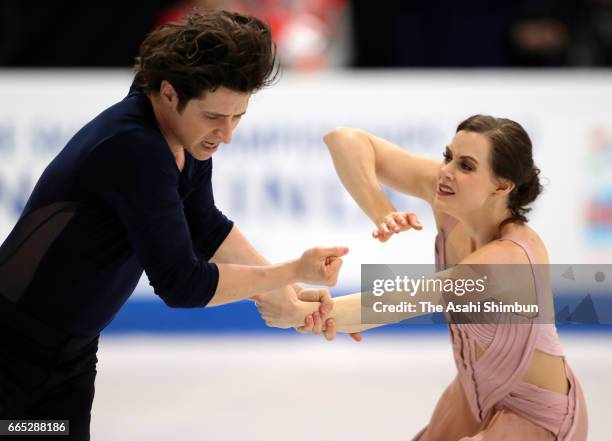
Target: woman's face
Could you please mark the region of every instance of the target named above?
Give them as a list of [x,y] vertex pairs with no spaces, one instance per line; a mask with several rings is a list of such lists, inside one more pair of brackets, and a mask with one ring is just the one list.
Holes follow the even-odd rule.
[[490,162],[491,147],[488,138],[482,134],[466,131],[458,131],[445,150],[443,161],[438,172],[438,179],[436,195],[434,200],[433,207],[438,210],[460,218],[464,215],[480,211],[492,202],[500,182],[492,173]]

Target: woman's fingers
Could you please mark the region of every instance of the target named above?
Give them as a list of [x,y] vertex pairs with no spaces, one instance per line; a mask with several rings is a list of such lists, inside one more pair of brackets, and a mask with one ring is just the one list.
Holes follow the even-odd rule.
[[[333,318],[328,318],[330,319],[325,320],[325,328],[322,332],[327,340],[330,341],[334,340],[336,337],[337,329],[335,321]],[[314,320],[311,314],[305,320],[304,326],[296,327],[293,329],[297,332],[302,334],[313,333],[314,335]],[[349,333],[350,336],[354,341],[359,342],[363,339],[361,333],[357,332],[358,333]]]
[[390,231],[388,227],[387,226],[386,222],[385,222],[378,224],[378,229],[381,234],[385,235],[390,233]]
[[392,215],[397,225],[399,225],[402,227],[406,227],[408,226],[408,222],[405,216],[404,216],[400,213],[393,213]]
[[372,233],[372,237],[375,239],[379,240],[381,242],[385,242],[390,238],[393,233],[387,232],[388,233],[384,233],[379,230],[374,230]]
[[355,341],[358,342],[362,341],[362,337],[361,333],[357,332],[358,333],[350,333],[351,338]]
[[406,218],[409,223],[410,223],[411,227],[420,230],[423,228],[417,217],[415,213],[406,213]]
[[331,341],[335,339],[336,335],[336,327],[335,320],[330,318],[326,320],[326,328],[324,332],[325,338],[329,341]]
[[308,333],[312,332],[314,324],[314,320],[312,316],[313,315],[309,315],[305,317],[304,324],[302,327],[296,328],[300,332],[304,333]]
[[381,222],[377,225],[377,229],[374,230],[372,234],[374,238],[384,243],[393,234],[400,231],[399,226],[392,219],[387,217]]
[[393,232],[398,232],[400,231],[400,227],[396,221],[395,216],[391,215],[389,216],[388,216],[385,223],[388,230],[388,231]]
[[316,335],[320,335],[322,331],[322,323],[320,315],[318,311],[312,314],[314,321],[312,332]]
[[372,233],[372,237],[382,242],[386,242],[392,235],[411,229],[421,230],[423,228],[415,213],[407,212],[393,212],[386,216],[382,221],[378,223],[377,228]]

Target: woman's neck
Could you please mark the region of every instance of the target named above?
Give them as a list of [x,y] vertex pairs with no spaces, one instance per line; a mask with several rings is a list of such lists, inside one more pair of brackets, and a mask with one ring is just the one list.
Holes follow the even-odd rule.
[[459,219],[462,223],[466,233],[470,240],[470,245],[473,251],[480,248],[492,241],[497,239],[501,236],[500,225],[503,221],[511,217],[511,212],[506,208],[493,211],[487,210],[485,212],[476,212],[470,213]]

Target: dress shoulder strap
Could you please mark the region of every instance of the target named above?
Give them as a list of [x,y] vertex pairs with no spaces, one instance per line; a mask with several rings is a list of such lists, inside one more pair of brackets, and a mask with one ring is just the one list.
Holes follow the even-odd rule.
[[540,305],[543,300],[542,295],[542,289],[543,285],[541,279],[541,275],[538,267],[535,262],[535,256],[530,246],[523,240],[512,235],[506,235],[497,240],[507,240],[511,241],[521,247],[526,254],[530,263],[535,285],[537,301]]
[[455,218],[451,216],[449,216],[443,223],[441,226],[440,230],[443,234],[446,238],[447,237],[451,230],[455,227],[458,222],[459,221]]

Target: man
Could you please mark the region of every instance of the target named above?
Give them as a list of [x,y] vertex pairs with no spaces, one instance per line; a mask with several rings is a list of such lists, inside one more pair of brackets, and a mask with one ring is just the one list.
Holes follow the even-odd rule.
[[0,249],[0,420],[69,420],[71,439],[89,439],[90,410],[93,398],[98,336],[132,293],[144,269],[155,292],[171,307],[203,307],[254,298],[261,306],[287,317],[288,324],[320,308],[324,315],[331,302],[324,290],[300,291],[303,303],[297,298],[295,282],[334,285],[346,248],[317,248],[306,251],[299,259],[272,266],[254,250],[237,228],[215,207],[211,185],[212,155],[231,140],[232,132],[246,111],[250,95],[274,79],[275,59],[269,27],[255,18],[222,11],[191,15],[185,23],[164,26],[146,37],[136,62],[134,83],[127,97],[86,124],[46,168],[26,205],[21,218]]

